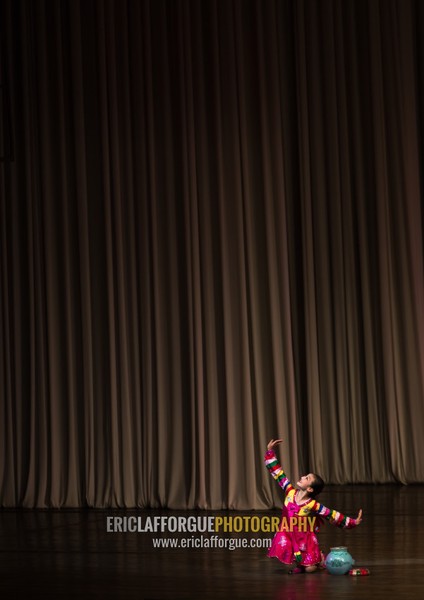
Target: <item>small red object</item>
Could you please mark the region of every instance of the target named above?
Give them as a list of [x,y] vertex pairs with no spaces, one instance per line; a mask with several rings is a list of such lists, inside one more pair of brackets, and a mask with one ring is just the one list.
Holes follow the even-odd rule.
[[365,568],[355,568],[357,569],[352,569],[349,571],[349,575],[355,576],[359,576],[370,575],[370,573],[369,569]]

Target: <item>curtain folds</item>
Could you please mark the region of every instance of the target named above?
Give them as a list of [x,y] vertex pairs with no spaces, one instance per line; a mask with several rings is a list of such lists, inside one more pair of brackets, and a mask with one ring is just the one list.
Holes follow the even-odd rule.
[[140,507],[262,509],[278,503],[278,495],[263,466],[262,454],[270,437],[283,437],[281,462],[294,481],[305,470],[319,473],[328,483],[423,483],[424,311],[423,226],[422,203],[424,9],[415,0],[296,0],[75,0],[4,0],[1,6],[0,319],[0,502],[3,507]]

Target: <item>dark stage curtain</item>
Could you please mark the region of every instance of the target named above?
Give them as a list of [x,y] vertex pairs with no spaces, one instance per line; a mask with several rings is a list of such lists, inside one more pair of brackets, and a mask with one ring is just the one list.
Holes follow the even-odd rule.
[[410,0],[150,0],[3,0],[1,4],[0,327],[0,500],[4,507],[77,507],[266,508],[280,501],[261,459],[269,437],[283,437],[282,462],[294,482],[302,471],[318,472],[328,483],[424,482],[424,294],[422,201],[424,90],[424,5]]

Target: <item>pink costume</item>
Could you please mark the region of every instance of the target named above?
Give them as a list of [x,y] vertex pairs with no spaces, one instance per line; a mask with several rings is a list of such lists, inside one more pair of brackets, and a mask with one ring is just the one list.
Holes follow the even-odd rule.
[[[347,517],[336,511],[327,508],[311,497],[300,503],[296,503],[296,490],[289,480],[278,462],[274,450],[268,450],[265,455],[265,463],[273,478],[279,483],[285,494],[280,530],[275,535],[268,553],[268,557],[275,557],[285,564],[297,563],[306,566],[319,564],[321,560],[321,554],[316,535],[324,518],[340,528],[351,528],[357,526],[354,518]],[[301,525],[299,517],[304,520]]]

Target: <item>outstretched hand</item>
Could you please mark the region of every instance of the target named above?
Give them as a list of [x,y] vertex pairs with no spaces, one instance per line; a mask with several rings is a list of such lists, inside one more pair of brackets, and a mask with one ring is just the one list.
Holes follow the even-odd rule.
[[362,519],[362,509],[360,509],[358,515],[356,519],[355,518],[356,525],[359,525],[361,523]]
[[273,448],[281,443],[282,443],[283,440],[281,439],[275,439],[277,440],[271,439],[268,444],[267,447],[268,450],[272,450]]

